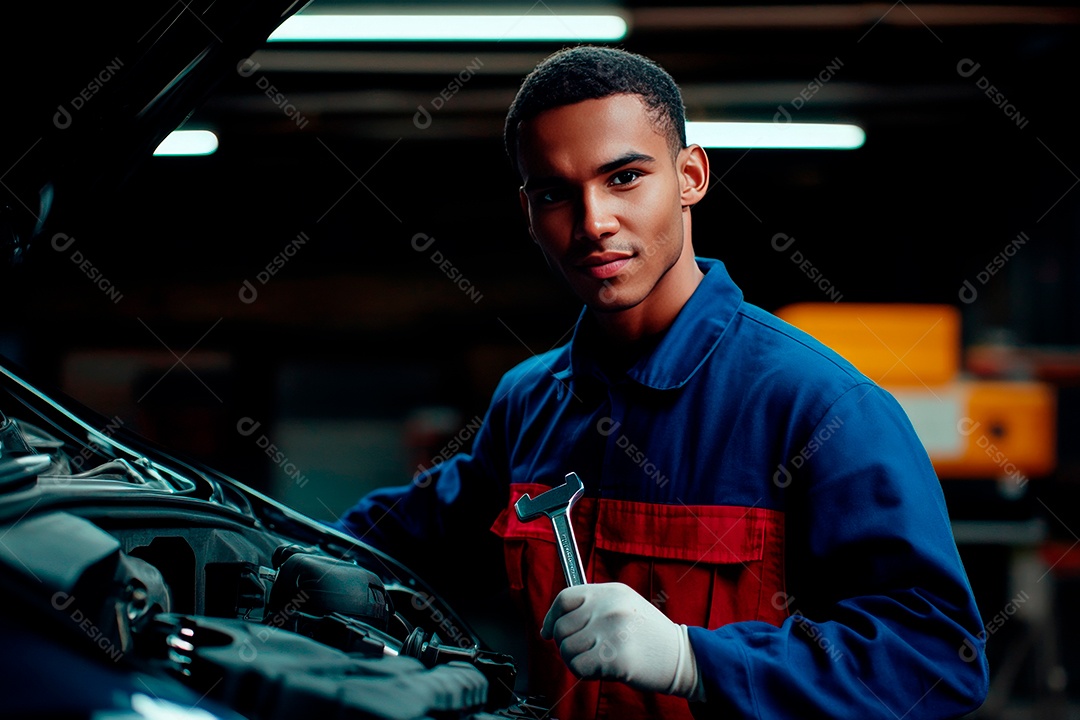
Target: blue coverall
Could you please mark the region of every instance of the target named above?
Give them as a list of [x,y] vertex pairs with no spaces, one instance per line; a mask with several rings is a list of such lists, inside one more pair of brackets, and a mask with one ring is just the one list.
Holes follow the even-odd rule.
[[686,624],[705,692],[705,703],[642,693],[611,681],[578,681],[563,664],[553,643],[530,636],[530,677],[537,691],[558,702],[551,716],[571,720],[587,717],[908,718],[955,718],[980,706],[989,687],[980,615],[953,537],[940,481],[908,418],[894,398],[835,352],[759,307],[747,303],[720,260],[697,258],[705,277],[664,336],[626,370],[608,377],[597,358],[603,341],[588,311],[583,311],[570,343],[522,363],[503,375],[470,452],[456,455],[403,486],[378,490],[361,499],[336,525],[392,552],[398,543],[469,543],[480,527],[502,536],[511,591],[537,630],[563,583],[548,522],[518,522],[511,505],[524,492],[536,495],[576,471],[587,488],[572,516],[589,582],[624,581],[677,622]]

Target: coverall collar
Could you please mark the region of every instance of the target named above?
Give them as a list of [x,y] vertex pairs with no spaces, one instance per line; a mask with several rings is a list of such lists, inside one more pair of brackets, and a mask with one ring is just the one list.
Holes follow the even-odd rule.
[[[704,277],[661,340],[626,371],[626,377],[643,386],[659,390],[676,389],[689,381],[716,347],[743,300],[742,292],[730,277],[722,261],[697,256],[696,261]],[[590,347],[594,342],[603,342],[585,308],[580,315],[571,341],[568,366],[554,375],[559,380],[579,379],[591,376],[604,379]]]

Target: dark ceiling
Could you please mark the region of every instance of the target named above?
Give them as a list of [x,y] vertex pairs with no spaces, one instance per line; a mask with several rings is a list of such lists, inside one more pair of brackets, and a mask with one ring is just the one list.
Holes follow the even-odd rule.
[[[508,363],[559,343],[577,315],[577,306],[550,274],[525,232],[516,197],[517,183],[499,142],[503,116],[524,73],[564,42],[265,45],[247,37],[243,2],[27,4],[5,20],[9,43],[2,177],[8,223],[24,233],[43,217],[38,192],[43,178],[63,176],[43,238],[1,277],[9,307],[0,329],[5,351],[59,379],[63,358],[75,348],[201,348],[246,358],[244,381],[234,387],[250,399],[282,363],[296,357],[439,365],[439,392],[464,405],[479,407]],[[843,301],[946,303],[961,307],[967,343],[1004,335],[1023,345],[1080,345],[1080,258],[1076,230],[1080,157],[1073,115],[1080,10],[1070,7],[954,3],[742,4],[618,4],[631,29],[619,46],[659,60],[681,84],[691,120],[850,121],[865,127],[868,142],[856,152],[710,150],[714,188],[695,210],[696,250],[725,260],[749,300],[772,310],[792,302],[824,300],[823,287],[793,255],[795,249]],[[111,115],[105,100],[156,36],[195,59],[207,48],[229,43],[194,111],[174,117],[177,126],[214,129],[221,141],[217,154],[199,158],[153,158],[138,108],[153,95],[127,101],[126,114]],[[56,129],[55,114],[119,59],[122,66],[74,115],[70,131]],[[978,278],[1022,232],[1029,241],[983,281]],[[160,75],[178,83],[200,66],[160,64]],[[522,12],[552,13],[582,5],[539,1]],[[962,302],[965,281],[979,289],[977,302]],[[774,240],[781,232],[798,243],[781,252]],[[256,302],[244,302],[245,281],[257,290]],[[55,233],[78,242],[58,251]],[[350,402],[377,401],[341,391]]]

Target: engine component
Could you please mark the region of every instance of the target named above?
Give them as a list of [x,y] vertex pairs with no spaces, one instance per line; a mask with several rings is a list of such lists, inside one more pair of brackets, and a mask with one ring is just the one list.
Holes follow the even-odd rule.
[[132,647],[132,634],[155,613],[171,610],[171,595],[160,571],[148,562],[122,553],[116,539],[88,521],[67,513],[57,512],[18,522],[0,532],[4,539],[0,546],[0,561],[35,581],[27,586],[39,597],[37,605],[49,608],[59,627],[82,643],[89,643],[115,661]]
[[264,622],[279,627],[286,625],[297,612],[316,618],[337,613],[360,620],[380,630],[387,630],[393,611],[392,602],[380,577],[374,573],[352,563],[328,557],[299,552],[288,556],[278,569],[276,578],[270,592]]
[[401,654],[417,658],[429,669],[441,664],[459,662],[471,664],[481,671],[489,682],[488,709],[500,708],[511,704],[514,698],[513,690],[517,673],[512,656],[482,650],[477,647],[465,648],[443,645],[435,633],[416,628],[409,636],[402,647]]
[[0,458],[4,458],[29,455],[33,454],[34,450],[27,442],[18,424],[0,412]]
[[297,717],[367,717],[385,720],[417,720],[430,717],[465,717],[482,710],[488,698],[488,680],[477,668],[465,662],[445,663],[429,669],[418,659],[405,656],[383,655],[376,658],[357,657],[289,631],[238,620],[160,613],[138,638],[137,653],[200,692],[234,709],[252,720],[290,720]]

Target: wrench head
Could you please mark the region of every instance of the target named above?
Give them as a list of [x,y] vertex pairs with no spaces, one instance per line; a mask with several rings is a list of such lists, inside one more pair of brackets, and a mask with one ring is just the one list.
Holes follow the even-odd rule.
[[527,522],[543,516],[550,517],[555,514],[566,513],[580,497],[583,493],[584,489],[582,482],[575,472],[571,472],[566,475],[566,482],[542,493],[533,498],[526,494],[522,495],[515,503],[515,511],[520,521]]

